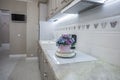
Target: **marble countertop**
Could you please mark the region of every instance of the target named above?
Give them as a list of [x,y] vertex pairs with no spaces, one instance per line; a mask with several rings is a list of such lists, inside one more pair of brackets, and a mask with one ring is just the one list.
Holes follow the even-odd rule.
[[54,63],[52,59],[51,60],[50,56],[47,55],[50,53],[46,50],[56,50],[57,48],[54,42],[53,43],[49,43],[51,44],[45,42],[45,44],[41,41],[39,41],[39,43],[41,47],[44,52],[44,53],[48,60],[52,68],[57,79],[58,80],[120,80],[120,67],[107,63],[101,60],[90,61],[82,62],[73,63],[67,64],[61,64],[59,65]]

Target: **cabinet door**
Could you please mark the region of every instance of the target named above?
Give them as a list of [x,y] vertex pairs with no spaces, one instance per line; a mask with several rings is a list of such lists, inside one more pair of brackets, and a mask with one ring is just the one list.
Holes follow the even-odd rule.
[[64,0],[58,0],[58,6],[59,10],[61,10],[63,6],[61,5],[63,4],[62,1]]
[[54,17],[53,16],[57,13],[58,13],[64,8],[72,2],[74,0],[48,0],[48,18]]
[[51,0],[48,0],[48,18],[52,17],[50,16],[51,14],[52,9],[51,11],[52,8],[52,6],[51,2],[52,4]]
[[41,78],[44,79],[44,54],[45,53],[41,52],[41,58],[40,56],[41,60],[40,58],[41,62],[40,60],[40,66]]
[[46,57],[44,53],[42,52],[44,51],[41,51],[40,47],[38,51],[39,53],[39,63],[40,69],[41,79],[44,80],[56,80],[55,76],[53,72],[53,70]]
[[58,13],[61,9],[61,0],[56,0],[55,4],[56,4],[55,8],[55,12]]
[[38,44],[37,54],[38,58],[39,70],[40,68],[40,63],[41,59],[40,61],[40,55],[41,51],[39,46]]
[[55,13],[56,4],[56,0],[52,0],[53,9],[52,7],[53,10],[53,13]]
[[55,15],[54,14],[54,9],[55,3],[54,5],[54,0],[51,0],[51,16]]
[[48,0],[48,18],[50,18],[53,14],[53,9],[52,11],[53,5],[52,6],[53,2],[52,4],[53,1],[52,0]]
[[42,65],[41,67],[42,61],[42,50],[39,44],[38,45],[38,50],[37,48],[38,54],[38,58],[39,66],[40,72],[41,70]]
[[42,74],[43,66],[43,56],[42,58],[43,54],[44,53],[40,52],[40,70]]
[[59,0],[54,0],[54,11],[56,14],[57,6],[57,1]]
[[70,4],[73,0],[61,0],[61,9],[65,8],[66,6]]
[[51,67],[50,66],[49,64],[49,69],[48,73],[49,77],[49,80],[56,80],[54,73]]
[[49,69],[48,62],[44,54],[44,73],[43,77],[44,75],[44,80],[49,80],[49,76],[48,73]]
[[49,7],[51,7],[50,2],[50,0],[48,0],[47,6],[48,6],[47,18],[47,20],[50,16],[50,12],[51,8]]

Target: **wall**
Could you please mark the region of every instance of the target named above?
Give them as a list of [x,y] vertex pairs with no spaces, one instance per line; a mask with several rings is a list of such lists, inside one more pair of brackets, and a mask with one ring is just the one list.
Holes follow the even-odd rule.
[[[12,53],[26,53],[26,23],[18,23],[10,21],[10,49]],[[10,10],[11,13],[25,14],[27,13],[26,9],[27,11],[27,7],[25,2],[21,2],[14,0],[0,0],[0,9]]]
[[[0,48],[1,46],[2,41],[1,38],[1,31],[0,33]],[[1,24],[1,15],[0,16],[0,29],[2,25]],[[0,15],[1,13],[1,12],[0,10]]]
[[1,12],[0,15],[1,20],[0,21],[0,30],[1,38],[0,39],[2,43],[9,43],[9,26],[10,18],[10,14],[6,12]]
[[29,56],[36,55],[37,51],[37,47],[38,37],[38,2],[39,1],[35,0],[32,2],[28,2],[27,5],[27,31],[26,29],[27,33],[27,55]]
[[[64,21],[64,24],[63,22],[55,25],[57,26],[56,28],[57,32],[56,30],[57,35],[56,36],[60,35],[64,33],[70,33],[77,34],[78,39],[76,47],[79,50],[97,57],[102,60],[115,65],[120,66],[119,57],[120,59],[120,43],[119,45],[120,37],[120,18],[120,12],[119,10],[120,6],[120,1],[118,0],[111,2],[106,2],[106,4],[104,5],[93,9],[82,13],[79,16],[79,17]],[[111,27],[111,25],[114,21],[114,25],[116,25],[116,27]],[[102,27],[103,23],[107,23],[106,27]],[[97,28],[93,27],[96,25],[97,25]],[[89,28],[88,26],[89,24]]]
[[47,5],[46,4],[42,4],[41,2],[40,7],[40,34],[39,32],[40,36],[40,40],[53,40],[54,38],[53,32],[54,30],[54,24],[50,22],[48,22],[46,21],[47,13]]

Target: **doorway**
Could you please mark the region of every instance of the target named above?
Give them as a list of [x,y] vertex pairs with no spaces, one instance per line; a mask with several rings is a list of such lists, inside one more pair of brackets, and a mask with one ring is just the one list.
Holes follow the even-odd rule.
[[9,44],[10,40],[9,36],[10,34],[9,30],[10,16],[10,12],[7,10],[0,10],[0,50],[9,50]]

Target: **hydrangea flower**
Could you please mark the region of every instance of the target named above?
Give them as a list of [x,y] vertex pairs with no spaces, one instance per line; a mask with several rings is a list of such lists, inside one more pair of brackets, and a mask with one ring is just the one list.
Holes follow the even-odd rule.
[[64,45],[71,45],[75,42],[74,38],[71,38],[73,37],[69,34],[64,34],[61,36],[60,37],[57,41],[56,44],[57,46]]

